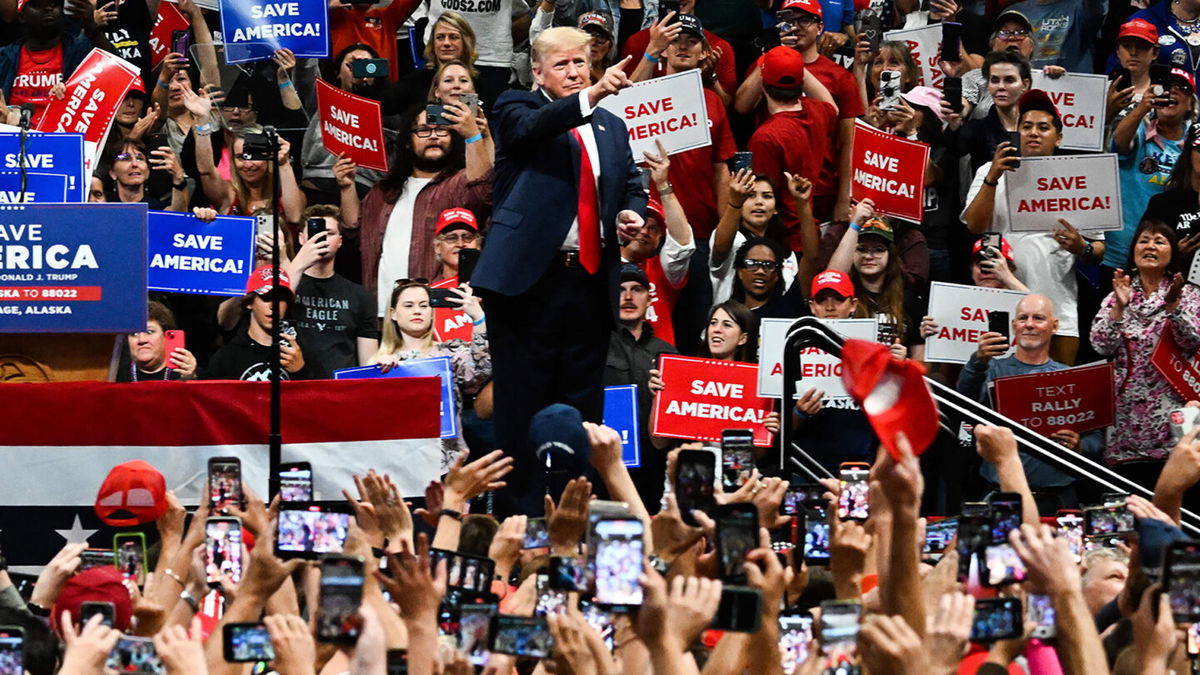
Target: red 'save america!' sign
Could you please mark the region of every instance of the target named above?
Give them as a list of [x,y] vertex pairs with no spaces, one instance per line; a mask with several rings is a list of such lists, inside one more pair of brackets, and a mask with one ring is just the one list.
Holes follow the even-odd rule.
[[652,430],[654,436],[706,441],[720,441],[724,429],[751,429],[754,433],[754,445],[768,448],[772,437],[762,424],[764,417],[774,411],[775,400],[756,396],[758,366],[753,364],[675,356],[661,356],[659,366],[665,387],[656,397]]
[[851,197],[857,201],[871,197],[877,212],[920,223],[923,217],[925,173],[929,154],[929,145],[909,140],[880,131],[858,120],[853,135]]
[[361,167],[388,171],[387,154],[384,141],[380,103],[342,90],[317,79],[317,94],[322,142],[330,153],[348,157]]

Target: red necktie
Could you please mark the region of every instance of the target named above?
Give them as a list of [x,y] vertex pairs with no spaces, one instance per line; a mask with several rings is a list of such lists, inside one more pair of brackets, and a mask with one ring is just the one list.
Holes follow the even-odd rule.
[[578,232],[580,261],[585,270],[594,275],[600,266],[601,235],[600,230],[599,207],[594,174],[587,148],[578,129],[572,129],[571,133],[580,144],[581,156],[580,183],[578,202]]

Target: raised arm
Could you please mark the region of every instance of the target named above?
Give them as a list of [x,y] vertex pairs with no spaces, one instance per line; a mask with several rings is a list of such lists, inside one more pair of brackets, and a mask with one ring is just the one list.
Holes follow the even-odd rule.
[[994,465],[997,471],[1001,491],[1015,492],[1021,495],[1022,511],[1022,522],[1033,526],[1040,522],[1036,505],[1021,462],[1016,442],[1011,429],[986,425],[976,425],[974,428],[977,450],[982,459]]
[[854,254],[857,247],[860,226],[867,220],[875,215],[873,200],[867,198],[855,205],[851,211],[850,224],[843,236],[837,248],[831,257],[827,268],[849,274],[852,267]]
[[190,88],[185,88],[183,94],[184,104],[192,114],[193,122],[192,134],[195,140],[195,159],[201,187],[205,195],[221,214],[228,214],[233,201],[233,187],[221,178],[217,171],[213,156],[213,150],[210,138],[216,127],[211,120],[212,103],[207,92],[203,91],[198,94]]
[[444,115],[451,123],[451,130],[461,136],[466,144],[466,176],[468,181],[478,180],[484,176],[492,169],[494,162],[494,154],[489,143],[484,142],[482,130],[477,116],[471,113],[470,108],[460,101],[450,100],[444,106]]
[[815,252],[819,251],[820,237],[818,228],[813,216],[811,204],[812,182],[804,177],[785,172],[787,188],[791,193],[797,206],[797,210],[802,246],[805,254],[800,257],[798,272],[794,284],[798,284],[801,291],[810,288],[812,278],[817,274],[817,256]]
[[732,247],[741,223],[741,212],[742,206],[754,189],[754,175],[751,169],[742,169],[732,176],[729,186],[729,200],[722,207],[722,214],[717,226],[712,242],[711,257],[711,265],[721,265],[732,252]]
[[972,234],[980,234],[985,232],[991,227],[994,213],[996,189],[1005,171],[1015,171],[1019,163],[1018,150],[1005,141],[998,145],[988,169],[983,175],[974,197],[963,213],[963,220]]
[[677,14],[672,10],[649,27],[649,41],[645,53],[641,55],[633,55],[637,60],[637,65],[630,77],[631,81],[636,82],[648,80],[654,77],[657,68],[662,56],[682,30],[682,23],[672,22]]
[[926,619],[920,572],[918,537],[918,518],[923,489],[923,480],[920,465],[906,436],[898,433],[895,440],[900,457],[897,461],[884,448],[880,448],[881,457],[876,477],[891,508],[891,538],[887,544],[889,552],[886,563],[887,568],[880,594],[884,613],[902,616],[918,635],[924,636],[926,629]]

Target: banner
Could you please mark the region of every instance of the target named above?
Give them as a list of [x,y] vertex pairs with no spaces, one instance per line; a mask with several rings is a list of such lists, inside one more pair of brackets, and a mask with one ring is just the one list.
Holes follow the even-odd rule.
[[147,311],[146,204],[42,204],[0,207],[0,332],[92,332],[125,333],[145,330]]
[[1098,152],[1104,152],[1105,112],[1109,82],[1107,76],[1096,74],[1068,73],[1056,79],[1046,77],[1041,69],[1034,69],[1031,88],[1045,90],[1062,115],[1063,129],[1062,148]]
[[944,74],[939,65],[942,34],[941,23],[935,23],[919,28],[894,30],[884,33],[884,40],[905,42],[919,67],[919,78],[916,85],[930,87],[941,91]]
[[[93,507],[101,483],[113,465],[139,458],[154,465],[182,503],[192,507],[206,496],[206,460],[219,455],[240,458],[244,479],[262,499],[269,499],[268,382],[203,382],[89,383],[10,383],[0,388],[0,407],[7,412],[0,447],[9,470],[1,472],[0,541],[10,566],[30,567],[46,563],[68,542],[110,547],[113,530],[100,522]],[[432,379],[282,382],[282,461],[310,461],[314,467],[314,488],[317,499],[342,501],[341,490],[370,468],[390,475],[404,497],[420,497],[428,483],[438,478],[441,453],[433,439],[437,434],[437,381]],[[333,411],[354,411],[353,416]]]
[[297,57],[329,58],[328,4],[322,0],[286,0],[280,1],[250,0],[220,0],[219,4],[226,61],[231,64],[249,61],[270,59],[276,50],[282,48],[290,49]]
[[[796,319],[767,318],[760,321],[760,362],[757,393],[760,397],[783,398],[783,364],[784,348],[788,329]],[[797,381],[795,398],[799,398],[812,386],[825,393],[825,401],[850,397],[841,379],[842,369],[841,359],[815,347],[803,348],[800,355],[801,379]],[[877,319],[866,319],[825,319],[820,321],[845,338],[877,341]]]
[[68,176],[58,174],[26,172],[26,181],[25,190],[23,196],[21,189],[21,173],[17,171],[0,171],[0,204],[41,203],[63,203],[67,201]]
[[1006,181],[1006,200],[1011,230],[1021,232],[1047,232],[1061,228],[1057,219],[1064,218],[1078,229],[1092,231],[1119,230],[1123,227],[1117,155],[1113,154],[1071,155],[1021,158],[1020,168],[1013,172],[1005,172],[1002,180]]
[[938,326],[938,332],[926,339],[926,362],[966,363],[977,349],[980,335],[988,331],[987,311],[1006,311],[1012,319],[1016,306],[1026,293],[1012,290],[960,285],[934,281],[930,284],[929,311]]
[[[434,312],[434,339],[438,342],[445,342],[455,339],[460,339],[468,342],[472,340],[474,332],[474,325],[472,319],[462,310],[446,307],[435,307]],[[452,277],[431,284],[430,288],[454,288],[458,286],[457,277]]]
[[80,133],[84,135],[84,140],[102,146],[116,113],[134,82],[140,78],[140,71],[133,65],[113,54],[94,48],[65,83],[65,97],[61,100],[51,99],[38,121],[37,129],[43,131]]
[[925,174],[930,150],[927,144],[906,139],[880,131],[860,121],[856,121],[853,135],[851,196],[855,201],[871,197],[878,213],[897,217],[919,223],[923,219]]
[[1047,437],[1062,428],[1080,433],[1113,425],[1115,414],[1114,374],[1111,361],[1097,364],[1049,372],[1004,377],[993,379],[994,387],[993,398],[998,412]]
[[658,362],[665,388],[656,396],[651,436],[720,442],[722,430],[733,428],[748,428],[754,430],[754,446],[770,447],[771,435],[762,425],[763,416],[775,409],[775,400],[755,396],[758,366],[751,364],[667,355],[663,355]]
[[605,388],[603,424],[612,428],[620,433],[622,441],[622,454],[623,462],[626,467],[640,467],[640,448],[639,415],[636,385],[614,385]]
[[333,371],[334,380],[390,378],[437,377],[441,379],[440,398],[440,438],[456,438],[458,434],[458,414],[455,402],[454,378],[450,357],[435,357],[403,361],[392,367],[386,374],[379,365],[343,369]]
[[[173,2],[161,1],[159,5],[159,10],[152,29],[148,43],[151,54],[151,67],[155,69],[172,49],[172,35],[175,30],[190,30],[190,22],[182,13]],[[190,58],[190,54],[185,56]]]
[[[62,175],[67,177],[67,191],[66,202],[79,203],[86,202],[86,192],[89,186],[84,167],[84,143],[82,134],[73,134],[30,132],[26,135],[25,151],[25,165],[27,172]],[[0,132],[0,170],[19,172],[21,166],[19,133]],[[6,203],[17,203],[16,196],[5,194]]]
[[203,222],[191,214],[156,211],[149,211],[147,224],[148,238],[148,290],[210,295],[241,296],[245,294],[246,280],[254,267],[255,255],[256,217],[219,216],[210,223]]
[[322,143],[332,155],[344,155],[362,167],[388,171],[388,159],[384,141],[380,103],[345,91],[318,79],[317,84],[318,110]]
[[1193,358],[1187,355],[1177,343],[1169,324],[1164,329],[1151,356],[1151,363],[1185,401],[1200,400],[1200,371]]
[[598,106],[624,119],[628,131],[631,150],[635,162],[641,162],[645,152],[657,153],[655,141],[660,140],[669,155],[710,145],[711,141],[702,81],[699,69],[690,70],[637,83],[613,96],[605,97]]

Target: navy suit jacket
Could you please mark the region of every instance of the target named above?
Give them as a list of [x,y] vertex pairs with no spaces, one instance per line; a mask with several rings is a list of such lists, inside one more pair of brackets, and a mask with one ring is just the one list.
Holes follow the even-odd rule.
[[[529,92],[510,90],[501,95],[494,106],[491,124],[496,145],[492,221],[485,246],[471,280],[473,287],[508,296],[520,295],[531,288],[547,271],[577,216],[581,150],[568,131],[589,121],[581,115],[579,96],[587,96],[585,91],[552,101],[540,91]],[[603,243],[601,274],[609,277],[615,301],[620,258],[616,227],[617,213],[628,208],[644,216],[647,197],[629,147],[627,129],[622,119],[606,110],[595,109],[589,119],[598,149],[600,169],[598,192]]]

